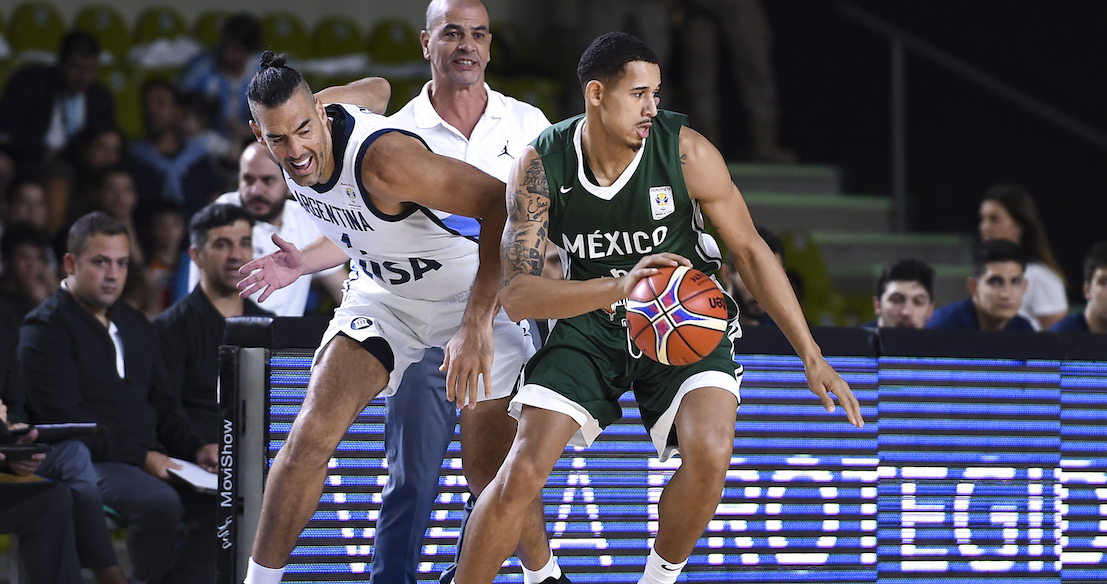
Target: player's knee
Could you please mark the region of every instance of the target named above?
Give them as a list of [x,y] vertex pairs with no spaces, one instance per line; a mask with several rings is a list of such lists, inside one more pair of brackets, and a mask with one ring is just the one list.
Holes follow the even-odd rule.
[[546,472],[536,466],[530,460],[516,459],[509,459],[504,465],[496,480],[490,485],[490,489],[494,489],[499,500],[503,505],[524,507],[530,504],[540,492],[548,477]]
[[702,441],[687,449],[682,448],[682,465],[688,465],[689,469],[706,478],[715,477],[721,479],[729,468],[733,449],[732,441],[728,438]]
[[290,433],[285,443],[281,448],[283,462],[288,465],[300,468],[313,468],[327,464],[337,445],[332,444],[311,432],[302,431]]

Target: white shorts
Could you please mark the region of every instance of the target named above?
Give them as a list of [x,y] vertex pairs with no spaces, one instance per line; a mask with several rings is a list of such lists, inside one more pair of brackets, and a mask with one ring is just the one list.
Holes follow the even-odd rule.
[[[574,419],[581,427],[569,441],[569,445],[580,447],[589,447],[602,431],[600,424],[587,409],[568,398],[546,387],[535,384],[524,384],[509,405],[509,412],[512,417],[519,419],[522,408],[525,405],[562,413]],[[741,375],[735,377],[719,371],[705,371],[688,377],[681,385],[669,406],[648,431],[662,463],[679,452],[678,447],[668,443],[668,438],[674,423],[677,411],[684,397],[691,391],[706,387],[718,387],[732,393],[741,402],[740,391]]]
[[[313,362],[318,359],[322,349],[340,332],[360,343],[377,336],[387,342],[394,356],[394,365],[388,384],[378,396],[387,398],[395,393],[405,371],[410,365],[421,360],[426,347],[443,347],[458,330],[467,302],[463,300],[456,302],[417,300],[401,297],[375,286],[348,286],[341,304],[336,310],[315,354]],[[524,364],[535,351],[526,320],[519,323],[511,321],[501,308],[493,323],[494,354],[492,372],[492,397],[485,397],[483,375],[481,379],[478,401],[507,397],[515,390]]]

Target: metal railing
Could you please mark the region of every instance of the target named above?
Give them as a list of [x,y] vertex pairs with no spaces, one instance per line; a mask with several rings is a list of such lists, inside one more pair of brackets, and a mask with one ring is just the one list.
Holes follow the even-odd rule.
[[894,25],[848,2],[840,2],[837,9],[845,18],[871,31],[888,38],[890,45],[891,89],[891,134],[893,225],[897,232],[906,232],[907,187],[906,90],[906,74],[905,51],[907,50],[984,89],[1005,100],[1102,149],[1107,151],[1107,134],[1091,125],[1065,113],[1035,97]]

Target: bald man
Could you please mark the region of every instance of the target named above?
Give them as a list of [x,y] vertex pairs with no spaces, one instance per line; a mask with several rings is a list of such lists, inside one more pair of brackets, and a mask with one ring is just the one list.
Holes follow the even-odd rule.
[[[431,63],[432,78],[417,96],[388,119],[392,126],[416,133],[437,154],[462,160],[504,182],[512,164],[528,144],[550,124],[539,109],[492,90],[484,81],[492,37],[487,9],[480,0],[436,0],[427,5],[426,27],[420,35],[424,58]],[[390,479],[383,493],[371,571],[372,584],[415,584],[424,537],[438,492],[440,469],[458,418],[454,404],[446,399],[444,373],[438,369],[444,358],[440,349],[428,349],[422,361],[407,369],[399,391],[386,400],[385,444]],[[526,584],[566,582],[554,557],[530,557],[526,549],[543,549],[544,524],[529,530],[531,542],[520,551]],[[461,427],[463,444],[467,433],[501,431],[508,437],[514,434],[514,421],[502,415],[494,426],[463,413]],[[466,475],[471,492],[478,495],[497,470],[502,456],[484,461],[479,470],[468,463]],[[476,499],[473,495],[466,501],[466,517]],[[450,567],[441,578],[448,583],[454,572]]]
[[[270,156],[265,145],[255,142],[245,148],[239,160],[238,189],[220,196],[215,202],[237,205],[245,208],[255,221],[252,231],[253,243],[253,257],[261,257],[279,249],[272,239],[274,234],[300,247],[308,245],[318,237],[319,231],[308,214],[290,195],[279,166]],[[341,288],[346,276],[346,270],[340,266],[314,274],[305,274],[288,286],[274,292],[261,306],[279,316],[304,316],[313,279],[318,281],[338,304],[341,299]],[[200,281],[200,273],[195,263],[190,262],[189,290],[193,290]]]

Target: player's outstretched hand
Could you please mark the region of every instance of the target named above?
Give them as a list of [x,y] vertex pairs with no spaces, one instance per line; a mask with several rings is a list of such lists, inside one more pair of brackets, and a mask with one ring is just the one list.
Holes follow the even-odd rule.
[[806,377],[809,388],[820,400],[828,412],[833,412],[835,408],[834,401],[830,394],[835,395],[845,411],[849,422],[859,428],[864,426],[859,403],[848,384],[829,364],[824,358],[820,357],[818,362],[806,369]]
[[690,260],[674,253],[664,252],[666,253],[648,255],[641,258],[630,272],[620,278],[620,285],[623,291],[623,296],[628,298],[640,280],[656,274],[659,268],[666,267],[675,267],[679,265],[692,267]]
[[483,324],[474,326],[464,323],[446,345],[444,352],[444,361],[439,370],[446,371],[446,391],[448,400],[455,401],[458,408],[475,408],[479,395],[478,377],[483,376],[485,397],[491,397],[492,393],[491,375],[494,349],[492,321]]
[[271,240],[279,247],[277,251],[247,263],[239,269],[239,273],[246,276],[236,285],[240,292],[240,297],[246,298],[258,291],[264,290],[257,300],[264,301],[276,290],[289,285],[302,275],[302,255],[295,245],[284,240],[274,232]]

